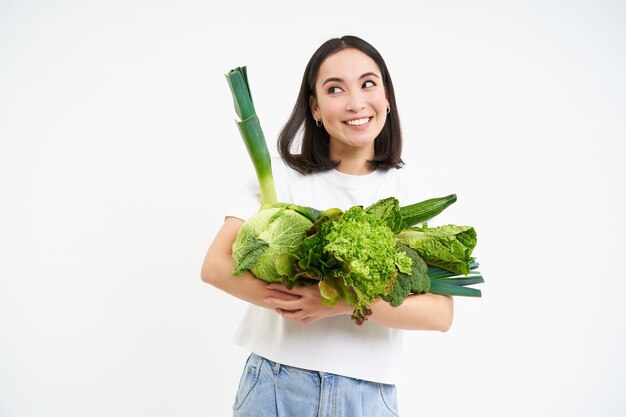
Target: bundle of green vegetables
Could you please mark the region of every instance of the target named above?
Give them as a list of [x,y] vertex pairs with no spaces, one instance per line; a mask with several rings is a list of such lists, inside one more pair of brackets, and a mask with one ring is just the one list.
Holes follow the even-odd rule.
[[344,301],[354,308],[352,318],[361,325],[371,313],[370,306],[372,302],[382,299],[398,307],[410,294],[425,293],[480,297],[481,291],[467,286],[484,282],[471,255],[476,243],[476,232],[472,227],[452,225],[431,228],[425,223],[457,200],[455,194],[403,206],[393,197],[382,199],[368,207],[355,206],[343,211],[334,207],[324,211],[277,201],[273,181],[270,156],[251,97],[245,67],[239,67],[226,74],[239,118],[238,126],[256,170],[261,189],[262,205],[258,212],[243,224],[233,245],[234,276],[249,270],[258,278],[270,283],[279,282],[291,288],[297,285],[318,285],[324,304],[331,305]]

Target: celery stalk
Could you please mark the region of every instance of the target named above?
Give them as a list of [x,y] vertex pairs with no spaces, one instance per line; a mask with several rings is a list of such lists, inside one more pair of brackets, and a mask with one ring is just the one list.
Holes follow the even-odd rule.
[[236,112],[240,119],[237,123],[239,130],[255,169],[261,191],[262,204],[269,204],[277,202],[271,166],[271,160],[263,132],[257,115],[254,106],[250,92],[247,76],[246,66],[238,67],[225,74],[227,80],[231,91]]

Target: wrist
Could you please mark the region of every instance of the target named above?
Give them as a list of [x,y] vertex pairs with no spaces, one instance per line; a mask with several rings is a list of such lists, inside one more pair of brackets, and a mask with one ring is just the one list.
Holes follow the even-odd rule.
[[354,307],[349,305],[345,301],[341,300],[334,307],[334,308],[337,313],[336,315],[352,315],[354,310]]

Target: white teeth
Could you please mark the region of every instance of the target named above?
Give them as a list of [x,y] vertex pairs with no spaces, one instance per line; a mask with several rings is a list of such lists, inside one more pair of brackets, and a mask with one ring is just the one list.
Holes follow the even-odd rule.
[[359,126],[364,124],[368,122],[369,120],[369,118],[361,118],[363,119],[350,120],[346,122],[348,125],[355,126]]

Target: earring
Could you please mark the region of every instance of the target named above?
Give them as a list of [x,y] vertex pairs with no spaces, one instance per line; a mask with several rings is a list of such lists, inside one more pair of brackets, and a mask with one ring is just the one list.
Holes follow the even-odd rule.
[[390,111],[390,106],[387,106],[387,114],[391,114],[390,113],[391,109]]
[[322,127],[322,121],[320,120],[315,119],[315,123],[318,127]]

